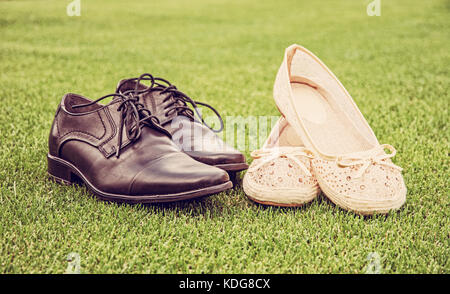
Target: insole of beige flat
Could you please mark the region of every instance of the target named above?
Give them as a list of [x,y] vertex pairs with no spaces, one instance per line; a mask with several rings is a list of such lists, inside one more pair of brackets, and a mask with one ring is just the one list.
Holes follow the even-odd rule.
[[278,142],[279,146],[303,147],[304,145],[301,139],[297,134],[291,125],[287,125],[282,131],[278,139]]
[[331,99],[321,91],[314,87],[305,83],[291,82],[291,86],[294,100],[294,106],[296,111],[302,119],[313,143],[320,152],[332,155],[340,155],[365,150],[370,145],[359,132],[339,106]]
[[272,137],[277,139],[269,143],[269,147],[277,146],[282,147],[282,146],[299,147],[304,147],[304,145],[301,139],[292,126],[290,125],[282,118],[283,122],[277,125],[280,129],[279,128],[279,133],[277,137]]

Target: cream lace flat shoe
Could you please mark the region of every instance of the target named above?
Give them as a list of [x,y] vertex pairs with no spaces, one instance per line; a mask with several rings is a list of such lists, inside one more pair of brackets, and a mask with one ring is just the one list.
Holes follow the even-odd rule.
[[394,147],[385,144],[381,146],[372,130],[347,91],[334,75],[319,59],[306,49],[298,45],[292,45],[286,49],[284,59],[278,72],[274,87],[274,98],[280,111],[300,137],[306,147],[315,153],[315,158],[311,163],[321,189],[333,202],[343,208],[362,214],[384,213],[401,207],[406,199],[406,189],[400,167],[392,163],[391,159],[396,153]]
[[280,118],[272,130],[262,149],[253,151],[251,155],[254,159],[243,179],[243,187],[245,192],[250,199],[261,204],[280,206],[300,206],[311,201],[317,196],[320,191],[315,176],[313,175],[310,162],[312,157],[312,152],[303,147],[298,136],[284,118]]

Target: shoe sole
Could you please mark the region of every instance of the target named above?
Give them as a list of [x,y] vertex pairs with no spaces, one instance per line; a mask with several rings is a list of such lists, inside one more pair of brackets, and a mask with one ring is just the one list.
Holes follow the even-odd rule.
[[70,185],[74,184],[76,181],[74,176],[78,177],[87,186],[89,190],[102,200],[118,202],[124,202],[133,204],[140,203],[157,203],[172,202],[191,199],[210,195],[222,192],[229,189],[233,186],[232,182],[230,181],[217,185],[205,188],[172,194],[156,195],[148,195],[136,196],[116,194],[101,191],[88,181],[79,169],[78,169],[72,164],[60,158],[47,154],[48,164],[48,173],[51,179],[61,184]]
[[252,197],[248,195],[247,196],[248,198],[254,202],[264,205],[268,206],[285,207],[301,207],[308,203],[295,204],[297,203],[292,204],[276,203],[277,202],[265,201],[261,201]]
[[237,172],[242,171],[248,169],[248,164],[246,163],[232,163],[230,164],[223,164],[213,165],[216,167],[224,170],[228,172]]
[[400,197],[394,201],[379,202],[375,203],[368,201],[361,201],[361,199],[353,199],[347,196],[339,195],[328,188],[324,181],[318,177],[317,179],[319,183],[321,189],[328,199],[336,205],[344,210],[351,211],[359,215],[368,216],[376,214],[387,214],[392,211],[396,211],[400,209],[406,201],[406,197]]
[[[244,176],[243,184],[243,188],[245,193],[249,199],[255,202],[265,205],[284,207],[300,207],[314,200],[318,195],[321,190],[317,187],[306,190],[301,193],[299,189],[286,189],[275,191],[269,189],[257,187],[251,184],[246,176]],[[284,201],[280,201],[280,199],[276,199],[272,196],[276,196],[279,195],[285,195]],[[289,197],[285,196],[289,194]]]

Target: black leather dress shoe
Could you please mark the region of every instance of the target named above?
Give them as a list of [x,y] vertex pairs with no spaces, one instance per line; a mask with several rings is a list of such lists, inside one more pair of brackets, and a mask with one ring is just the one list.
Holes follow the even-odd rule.
[[[198,162],[179,150],[172,140],[170,133],[161,126],[155,116],[139,102],[139,98],[133,95],[111,94],[94,101],[76,94],[65,94],[57,110],[49,137],[48,172],[56,181],[70,184],[80,178],[89,188],[102,199],[135,203],[167,202],[203,196],[220,192],[233,187],[228,174],[221,169]],[[108,97],[113,97],[113,101],[106,105],[97,102]]]
[[[133,78],[120,81],[115,92],[127,95],[131,93],[140,97],[143,104],[147,108],[157,117],[161,125],[171,133],[173,140],[180,149],[196,160],[206,164],[215,166],[230,172],[235,172],[244,170],[248,168],[245,157],[242,153],[229,146],[220,139],[215,133],[222,131],[223,127],[223,122],[218,112],[210,105],[193,100],[165,79],[154,77],[149,74],[144,74],[137,78]],[[207,125],[199,111],[197,106],[204,106],[209,108],[216,114],[220,121],[221,126],[217,131]],[[149,86],[145,85],[143,81],[150,82]],[[192,110],[187,103],[191,104]],[[197,114],[198,119],[194,116]]]

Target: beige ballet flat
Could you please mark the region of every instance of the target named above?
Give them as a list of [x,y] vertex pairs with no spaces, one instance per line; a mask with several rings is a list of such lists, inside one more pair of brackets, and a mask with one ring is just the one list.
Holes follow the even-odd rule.
[[317,196],[320,191],[316,179],[313,174],[310,162],[312,158],[312,153],[303,147],[299,138],[284,118],[280,118],[271,132],[262,149],[253,151],[251,155],[254,159],[243,179],[243,187],[245,192],[250,199],[261,204],[279,206],[300,206],[311,201]]
[[286,49],[284,58],[276,78],[274,89],[274,98],[280,111],[299,136],[306,147],[314,152],[315,158],[310,162],[321,189],[333,202],[343,208],[362,214],[384,213],[400,208],[406,200],[406,189],[400,167],[392,163],[391,159],[396,153],[395,148],[388,144],[380,145],[372,130],[347,91],[334,75],[319,59],[306,49],[298,45],[292,45]]

